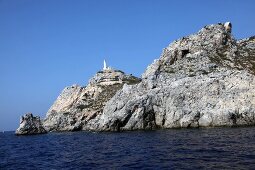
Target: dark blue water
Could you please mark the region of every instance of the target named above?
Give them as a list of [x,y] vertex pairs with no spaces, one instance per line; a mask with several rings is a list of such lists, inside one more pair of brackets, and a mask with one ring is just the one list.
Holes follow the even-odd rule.
[[204,169],[255,169],[255,127],[249,127],[247,128],[225,128],[168,130],[128,132],[120,133],[94,133],[86,132],[64,133],[52,133],[44,135],[28,136],[15,136],[14,132],[0,133],[0,169],[132,169],[136,168],[143,169],[195,169],[199,168]]

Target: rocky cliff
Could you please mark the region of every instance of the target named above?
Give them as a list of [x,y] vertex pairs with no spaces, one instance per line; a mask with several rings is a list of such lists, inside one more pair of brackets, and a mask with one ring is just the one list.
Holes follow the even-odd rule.
[[90,121],[101,114],[106,103],[109,100],[114,96],[116,92],[122,88],[124,84],[132,85],[140,82],[141,80],[131,75],[126,75],[123,71],[110,69],[108,70],[100,71],[91,79],[86,87],[82,87],[77,85],[65,88],[52,106],[47,113],[43,124],[47,131],[75,131],[84,129]]
[[141,83],[137,78],[130,76],[126,77],[122,72],[112,73],[108,73],[100,72],[92,79],[87,87],[72,86],[65,89],[48,112],[45,120],[43,124],[47,131],[78,130],[113,131],[144,129],[195,127],[232,126],[255,125],[255,38],[253,37],[238,41],[235,40],[231,33],[232,25],[229,23],[221,24],[207,25],[197,33],[177,40],[164,49],[159,59],[155,60],[146,70],[142,77]]
[[126,86],[115,95],[105,106],[102,116],[98,118],[94,125],[95,129],[116,131],[123,130],[169,128],[192,127],[228,126],[255,125],[255,79],[254,75],[255,61],[255,41],[254,37],[240,41],[236,41],[231,34],[231,25],[216,24],[206,26],[197,33],[180,39],[175,41],[163,50],[161,57],[148,67],[142,77],[143,79],[141,83],[131,86]]
[[[130,85],[139,83],[141,79],[125,73],[119,70],[116,70],[109,68],[105,70],[97,72],[95,76],[89,81],[88,85],[83,87],[78,85],[74,85],[65,88],[51,107],[46,114],[46,118],[42,121],[43,127],[47,131],[76,131],[80,130],[87,129],[87,124],[96,117],[100,116],[107,101],[111,99],[115,94],[119,90],[126,84]],[[22,122],[16,132],[17,135],[24,134],[34,134],[34,132],[40,132],[40,130],[36,130],[34,124],[38,124],[39,116],[37,119],[31,118],[30,114],[28,115],[22,116]],[[28,123],[22,123],[24,122],[30,122]]]

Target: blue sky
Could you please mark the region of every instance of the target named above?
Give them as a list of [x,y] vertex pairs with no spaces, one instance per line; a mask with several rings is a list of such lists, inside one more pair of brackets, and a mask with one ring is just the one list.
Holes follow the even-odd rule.
[[195,0],[180,0],[176,1],[166,0],[0,0],[0,126],[0,130],[15,130],[19,125],[19,117],[27,112],[31,112],[44,118],[47,111],[64,87],[74,84],[86,85],[88,81],[103,66],[103,59],[107,60],[110,66],[138,76],[142,74],[146,68],[154,59],[159,57],[163,48],[176,39],[196,32],[206,25],[221,22],[231,21],[233,25],[233,34],[238,39],[255,35],[255,0],[215,0],[211,1]]

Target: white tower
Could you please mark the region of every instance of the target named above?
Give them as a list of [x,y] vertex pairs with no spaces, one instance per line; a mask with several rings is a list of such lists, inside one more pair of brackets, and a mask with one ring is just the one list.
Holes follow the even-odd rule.
[[107,70],[107,65],[105,59],[104,61],[104,65],[103,70]]

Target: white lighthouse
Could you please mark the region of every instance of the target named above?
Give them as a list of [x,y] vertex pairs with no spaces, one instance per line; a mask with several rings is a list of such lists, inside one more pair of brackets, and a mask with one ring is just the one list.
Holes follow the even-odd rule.
[[104,60],[103,65],[103,71],[110,70],[111,70],[111,67],[107,66],[106,60]]
[[107,70],[107,65],[105,59],[104,61],[104,65],[103,70]]

